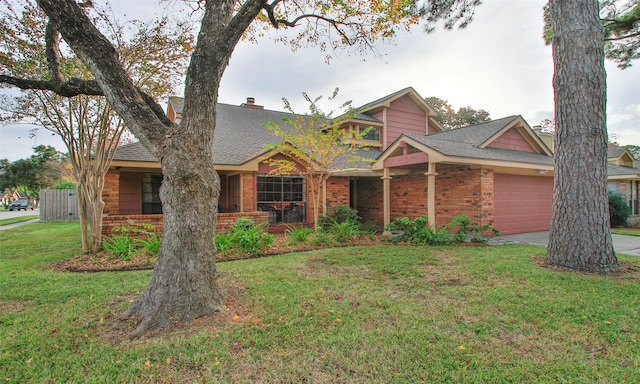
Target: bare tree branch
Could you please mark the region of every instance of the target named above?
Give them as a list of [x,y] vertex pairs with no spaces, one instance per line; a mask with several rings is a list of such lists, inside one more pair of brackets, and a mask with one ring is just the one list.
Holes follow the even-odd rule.
[[58,32],[49,20],[46,27],[45,36],[46,52],[47,64],[52,81],[59,83],[63,82],[62,81],[62,76],[60,72],[59,61],[60,56],[61,56],[59,48],[60,41],[60,37]]
[[84,95],[101,96],[105,95],[95,80],[84,80],[76,78],[72,78],[63,82],[59,80],[44,80],[24,79],[6,75],[0,75],[0,83],[12,85],[21,89],[46,90],[51,91],[61,96],[68,97],[72,97],[84,94]]

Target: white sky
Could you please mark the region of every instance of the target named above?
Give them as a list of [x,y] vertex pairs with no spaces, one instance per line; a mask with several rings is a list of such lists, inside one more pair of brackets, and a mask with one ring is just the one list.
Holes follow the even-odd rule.
[[[311,97],[321,96],[328,97],[336,87],[340,88],[339,101],[351,100],[356,107],[411,85],[423,97],[435,96],[449,101],[455,109],[465,106],[489,111],[493,119],[514,115],[522,115],[532,127],[545,118],[553,118],[553,67],[551,47],[545,46],[542,37],[542,9],[548,0],[486,0],[477,9],[473,22],[465,30],[445,31],[440,29],[428,35],[415,27],[411,33],[398,36],[392,44],[377,45],[380,55],[339,54],[328,66],[324,61],[324,54],[317,49],[309,48],[294,52],[265,38],[258,44],[242,43],[236,48],[222,81],[219,102],[237,105],[254,96],[257,103],[273,110],[283,110],[282,97],[286,97],[298,113],[306,113],[307,106],[301,94],[306,91]],[[608,86],[608,128],[621,144],[640,144],[640,61],[623,71],[607,60]],[[40,129],[35,138],[28,138],[29,127],[22,125],[0,126],[0,157],[13,161],[31,156],[33,145],[53,145],[66,152],[60,141],[48,131]],[[126,10],[131,16],[142,15],[156,4],[155,0],[111,0],[115,12]],[[333,105],[324,105],[325,112],[338,107],[340,101]]]

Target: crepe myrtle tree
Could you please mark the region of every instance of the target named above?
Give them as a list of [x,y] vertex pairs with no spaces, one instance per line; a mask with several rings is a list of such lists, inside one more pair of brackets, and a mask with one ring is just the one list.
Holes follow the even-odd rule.
[[24,88],[50,89],[60,95],[71,97],[81,94],[104,95],[132,132],[159,161],[164,176],[160,193],[164,214],[163,234],[157,262],[149,285],[131,305],[124,316],[140,319],[134,335],[221,312],[223,304],[223,294],[216,280],[215,250],[214,241],[220,181],[213,164],[213,146],[219,86],[223,73],[238,42],[244,37],[256,39],[269,27],[276,29],[295,29],[298,33],[277,39],[295,48],[314,44],[330,55],[343,45],[362,52],[372,48],[377,40],[392,38],[397,31],[407,29],[423,20],[430,25],[445,20],[445,29],[468,23],[479,0],[425,0],[421,2],[406,0],[339,1],[243,0],[209,0],[189,1],[199,11],[192,14],[200,18],[196,46],[191,56],[185,78],[183,118],[178,124],[171,122],[153,98],[136,87],[119,58],[113,44],[92,23],[76,0],[38,0],[38,4],[48,16],[52,28],[59,32],[68,45],[90,70],[95,78],[89,80],[48,78],[22,79],[0,75],[0,81]]
[[[80,227],[83,251],[98,252],[102,245],[102,218],[105,204],[102,198],[105,178],[116,150],[126,132],[126,125],[103,96],[81,94],[71,98],[57,95],[49,90],[27,89],[18,96],[6,95],[0,99],[0,109],[4,112],[0,119],[19,121],[27,119],[59,135],[67,149],[77,185]],[[111,10],[96,7],[91,10],[92,22],[108,34],[109,38],[113,41],[120,60],[136,85],[153,97],[161,97],[171,92],[181,79],[180,73],[184,70],[192,46],[193,36],[189,33],[188,24],[166,17],[145,22],[135,21],[123,24],[106,16],[114,14]],[[89,79],[91,75],[84,64],[70,52],[65,52],[58,33],[33,0],[27,0],[19,3],[7,1],[7,7],[0,12],[0,36],[4,36],[0,50],[3,74],[7,76],[18,76],[26,74],[54,79],[76,78]]]
[[[358,149],[366,147],[362,140],[371,127],[363,130],[355,129],[347,130],[342,124],[355,117],[358,111],[350,107],[351,101],[344,102],[338,109],[347,111],[337,117],[333,117],[335,110],[325,114],[318,105],[322,95],[312,99],[304,92],[303,96],[309,105],[309,115],[296,114],[287,99],[283,98],[285,109],[292,114],[293,118],[283,117],[281,123],[269,122],[264,125],[271,135],[282,141],[278,143],[265,145],[266,149],[273,150],[285,156],[285,158],[270,158],[264,162],[272,167],[268,175],[275,176],[287,175],[297,173],[304,175],[309,187],[308,189],[312,205],[314,226],[318,229],[322,191],[326,188],[327,182],[333,172],[341,168],[353,167],[358,163],[367,163],[366,159],[359,155]],[[336,88],[328,100],[335,100],[340,89]],[[323,203],[324,215],[326,215],[326,207]]]

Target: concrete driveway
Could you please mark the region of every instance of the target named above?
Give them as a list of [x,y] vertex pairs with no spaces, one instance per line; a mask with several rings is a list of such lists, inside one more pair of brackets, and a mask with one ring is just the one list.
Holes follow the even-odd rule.
[[[540,232],[521,234],[500,236],[495,239],[497,244],[526,244],[548,246],[549,231],[544,232]],[[636,256],[640,256],[640,237],[632,236],[628,236],[612,234],[615,253]]]

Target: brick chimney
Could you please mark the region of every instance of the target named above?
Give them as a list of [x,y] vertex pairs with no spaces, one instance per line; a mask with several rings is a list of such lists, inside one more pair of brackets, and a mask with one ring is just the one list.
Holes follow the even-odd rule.
[[255,98],[251,97],[247,97],[246,103],[241,104],[241,107],[244,107],[256,109],[264,109],[264,106],[255,104]]

